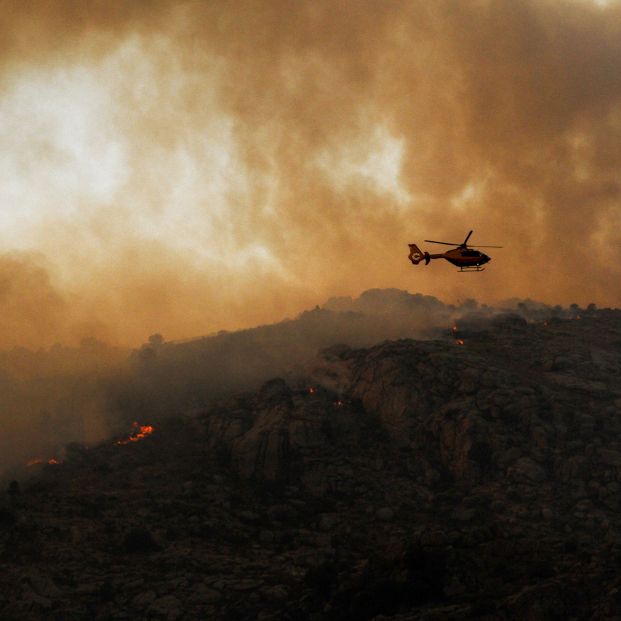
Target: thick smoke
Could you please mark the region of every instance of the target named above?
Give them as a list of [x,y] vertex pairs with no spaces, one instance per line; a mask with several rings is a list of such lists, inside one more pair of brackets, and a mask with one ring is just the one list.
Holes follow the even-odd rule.
[[[530,297],[550,302],[618,305],[621,256],[619,167],[621,163],[621,4],[563,0],[396,2],[311,0],[299,2],[32,2],[4,2],[1,26],[1,145],[6,154],[0,169],[3,247],[38,253],[49,267],[16,267],[11,282],[38,277],[40,298],[23,297],[23,322],[2,329],[9,346],[19,337],[29,346],[83,338],[86,325],[94,335],[119,343],[137,343],[154,331],[178,338],[272,321],[336,295],[356,295],[366,288],[391,286],[419,290],[449,300]],[[460,242],[472,227],[474,243],[502,244],[485,274],[461,275],[448,265],[412,266],[407,262],[407,243],[429,238]],[[29,309],[35,305],[41,320],[35,329]]]
[[22,347],[0,353],[0,476],[7,468],[20,467],[32,460],[63,459],[66,443],[73,442],[85,444],[97,442],[122,429],[126,421],[121,417],[114,399],[114,386],[128,377],[127,360],[129,352],[108,347],[93,339],[85,339],[78,348],[68,348],[58,345],[47,350],[33,351]]
[[0,315],[0,342],[5,347],[12,347],[28,343],[46,342],[48,334],[57,332],[68,309],[66,302],[50,281],[49,274],[41,257],[26,256],[17,254],[0,255],[0,303],[2,311]]

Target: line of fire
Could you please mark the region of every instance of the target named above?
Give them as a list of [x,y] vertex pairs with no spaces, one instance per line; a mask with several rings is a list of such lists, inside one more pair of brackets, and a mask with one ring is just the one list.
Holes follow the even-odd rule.
[[[151,425],[141,425],[137,422],[132,422],[131,431],[127,436],[117,440],[113,443],[114,445],[121,446],[139,442],[153,434],[155,428]],[[40,465],[59,465],[64,461],[54,456],[49,458],[35,458],[30,460],[25,463],[26,468]],[[89,449],[88,445],[83,445],[83,449]]]

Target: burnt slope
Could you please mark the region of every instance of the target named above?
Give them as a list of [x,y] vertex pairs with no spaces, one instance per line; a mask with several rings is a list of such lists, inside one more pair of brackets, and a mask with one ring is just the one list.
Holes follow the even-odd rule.
[[138,442],[119,445],[111,442],[87,449],[72,447],[64,464],[41,466],[37,476],[6,491],[0,513],[1,576],[0,617],[26,619],[373,619],[382,615],[400,619],[615,619],[621,615],[619,564],[621,560],[621,313],[600,311],[581,319],[530,323],[511,315],[461,322],[454,333],[436,341],[393,340],[362,350],[339,345],[324,351],[320,363],[304,379],[268,381],[260,390],[225,399],[208,410],[159,423],[153,434]]

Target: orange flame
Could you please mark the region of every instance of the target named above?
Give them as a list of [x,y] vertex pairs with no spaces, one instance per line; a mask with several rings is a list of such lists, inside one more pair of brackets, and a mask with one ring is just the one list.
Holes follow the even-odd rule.
[[308,390],[309,394],[313,394],[316,393],[316,388],[312,387],[311,386]]
[[453,333],[457,332],[458,330],[458,328],[457,324],[454,324],[451,329]]
[[124,439],[116,441],[116,445],[123,445],[142,440],[153,433],[155,427],[148,425],[140,425],[135,421],[132,425],[133,431],[131,435]]
[[466,342],[462,339],[456,339],[455,342],[458,345],[464,345],[465,343]]

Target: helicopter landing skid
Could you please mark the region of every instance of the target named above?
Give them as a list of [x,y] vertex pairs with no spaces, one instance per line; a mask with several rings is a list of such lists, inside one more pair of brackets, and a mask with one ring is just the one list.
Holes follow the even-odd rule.
[[483,267],[478,266],[474,267],[462,267],[457,271],[462,272],[480,272],[485,270],[485,268]]

